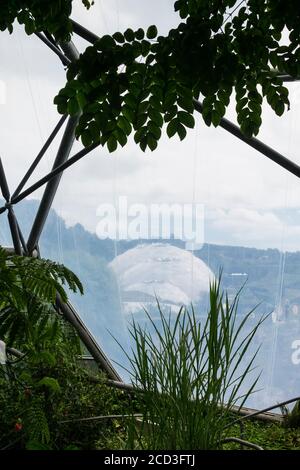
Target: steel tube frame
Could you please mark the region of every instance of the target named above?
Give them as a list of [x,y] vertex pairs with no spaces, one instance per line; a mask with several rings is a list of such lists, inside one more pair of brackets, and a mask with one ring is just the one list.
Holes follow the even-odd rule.
[[28,254],[27,245],[21,230],[18,221],[16,217],[16,223],[18,231],[19,238],[23,249],[23,253],[27,256]]
[[47,37],[43,36],[43,34],[38,32],[36,32],[35,35],[45,44],[59,57],[64,66],[68,66],[71,62],[71,60],[62,53],[57,46],[50,41]]
[[8,211],[8,220],[15,252],[20,255],[22,254],[22,250],[21,243],[19,236],[19,232],[18,228],[17,223],[13,209],[10,203],[10,193],[7,181],[6,176],[2,162],[2,160],[0,157],[0,186],[2,194],[6,202],[4,209]]
[[14,192],[11,199],[15,199],[17,196],[21,191],[28,180],[37,166],[48,149],[61,128],[67,117],[67,115],[63,115],[48,138],[42,148],[24,176],[18,186]]
[[[59,173],[49,180],[41,200],[27,243],[28,251],[30,253],[34,250],[38,242],[56,193],[62,174]],[[56,168],[67,160],[72,148],[75,137],[75,130],[78,120],[78,116],[74,117],[70,117],[67,124],[54,164],[52,169]],[[16,200],[12,200],[13,203]]]
[[71,20],[73,28],[73,31],[82,38],[91,43],[92,44],[94,44],[97,40],[101,39],[96,34],[90,31],[84,27],[80,24],[73,20]]
[[[47,174],[43,184],[48,183],[46,187],[35,219],[31,230],[27,244],[28,252],[31,254],[37,244],[47,218],[61,178],[63,170],[77,161],[92,150],[93,146],[82,151],[75,155],[72,159],[68,160],[75,138],[75,130],[80,114],[69,118],[53,167],[53,170],[47,178]],[[70,304],[64,304],[58,295],[57,297],[56,308],[62,312],[67,321],[73,325],[82,341],[85,345],[95,360],[111,379],[119,381],[122,379],[113,367],[107,357],[99,346],[74,309]],[[78,59],[79,54],[72,42],[67,44],[60,44],[61,48],[71,61]],[[11,199],[14,204],[25,197],[23,192],[18,198]],[[28,189],[25,193],[28,194]]]
[[10,199],[10,192],[9,190],[7,181],[1,157],[0,158],[0,186],[3,197],[5,199],[6,203],[8,203]]
[[55,168],[49,173],[16,197],[16,198],[12,199],[12,203],[15,204],[17,203],[38,189],[46,183],[48,183],[54,177],[61,174],[64,170],[68,168],[88,154],[93,150],[97,148],[101,144],[95,143],[90,146],[83,149],[70,158],[64,163]]
[[85,345],[92,356],[99,365],[107,374],[112,380],[117,381],[122,381],[122,379],[114,368],[109,360],[81,319],[75,310],[73,306],[69,303],[63,303],[58,295],[56,302],[58,310],[60,310],[66,319],[76,330],[81,340]]
[[[281,154],[265,144],[256,138],[248,138],[244,136],[238,126],[225,118],[221,118],[220,127],[221,127],[259,152],[263,154],[276,163],[291,173],[300,178],[300,166],[285,157]],[[62,172],[99,146],[99,144],[94,144],[80,151],[63,164],[53,170],[14,199],[12,199],[12,203],[17,203],[49,181],[58,174]],[[197,112],[202,113],[202,104],[198,101],[194,100],[194,105]]]
[[[300,178],[300,166],[285,157],[281,154],[262,142],[258,139],[253,137],[251,138],[246,137],[241,131],[239,127],[227,119],[222,117],[220,124],[220,128],[221,127],[236,137],[244,142],[248,145],[264,155],[291,173]],[[194,107],[197,112],[202,113],[203,107],[202,103],[198,101],[194,100]]]
[[[100,144],[94,144],[80,151],[68,160],[74,138],[74,131],[78,120],[78,116],[69,119],[62,141],[51,172],[23,192],[20,192],[45,152],[52,141],[50,136],[43,148],[20,183],[11,200],[2,164],[0,168],[0,181],[2,192],[6,201],[6,206],[0,209],[0,214],[8,209],[8,214],[15,251],[22,251],[21,244],[25,244],[13,210],[12,205],[20,201],[37,189],[47,183],[27,244],[30,255],[37,245],[61,178],[63,171],[96,148]],[[121,379],[102,350],[99,346],[74,309],[70,304],[64,304],[58,297],[57,308],[76,329],[81,339],[94,358],[108,374],[113,381],[120,381]],[[223,118],[220,125],[224,129],[296,176],[300,178],[300,167],[256,138],[246,138],[241,132],[238,126]],[[73,43],[59,44],[63,54],[58,46],[47,37],[39,34],[38,37],[60,57],[65,66],[80,56]],[[93,44],[100,38],[76,22],[72,21],[74,32],[89,42]],[[196,112],[202,112],[202,104],[196,100],[194,104]],[[287,81],[298,80],[286,75],[278,75],[282,80]]]
[[17,221],[12,207],[11,205],[8,209],[8,219],[11,233],[14,247],[14,250],[17,255],[23,255],[22,250],[21,241],[19,235],[19,231]]
[[[62,174],[59,173],[50,179],[46,187],[35,219],[27,242],[28,252],[31,253],[37,245],[49,212],[59,184]],[[53,167],[53,169],[66,162],[70,154],[75,138],[75,130],[79,119],[80,113],[75,116],[69,118],[56,158]],[[79,58],[79,54],[76,48],[72,42],[61,45],[61,46],[65,54],[70,61],[75,60]]]

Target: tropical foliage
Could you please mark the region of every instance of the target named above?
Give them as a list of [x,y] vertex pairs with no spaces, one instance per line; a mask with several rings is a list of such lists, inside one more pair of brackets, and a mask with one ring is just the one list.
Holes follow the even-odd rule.
[[210,304],[207,317],[204,323],[198,320],[194,311],[181,308],[177,315],[166,318],[159,305],[160,321],[158,322],[148,315],[149,326],[154,330],[154,334],[133,321],[131,332],[134,342],[133,353],[127,355],[131,365],[129,372],[135,385],[143,390],[143,394],[137,395],[138,407],[143,412],[143,422],[139,428],[133,420],[129,429],[130,444],[134,449],[136,446],[151,449],[215,449],[220,448],[225,429],[229,426],[234,406],[239,409],[254,391],[258,380],[258,374],[253,375],[254,363],[257,351],[251,351],[252,340],[264,318],[259,321],[249,332],[245,333],[245,326],[252,312],[239,319],[237,316],[238,294],[230,305],[227,295],[222,292],[219,279],[210,285]]
[[[262,103],[265,98],[277,115],[282,115],[289,106],[288,91],[278,73],[286,73],[296,78],[300,72],[300,12],[298,0],[271,0],[176,0],[174,6],[182,21],[165,36],[158,35],[157,27],[152,25],[145,31],[141,28],[102,36],[86,49],[77,61],[70,64],[67,69],[67,83],[55,99],[58,111],[72,115],[82,113],[77,129],[77,135],[86,147],[92,144],[106,145],[111,152],[126,144],[129,136],[133,132],[135,141],[144,151],[147,147],[154,151],[165,127],[169,138],[177,134],[181,140],[186,136],[186,129],[194,127],[194,100],[203,99],[202,115],[206,124],[218,126],[228,107],[232,94],[235,93],[237,118],[241,128],[246,136],[257,135],[261,124]],[[28,34],[44,30],[58,40],[68,39],[72,30],[72,24],[69,18],[73,2],[44,2],[29,0],[25,2],[1,1],[0,12],[0,28],[12,30],[14,18],[24,25]],[[87,7],[92,4],[88,1],[84,1]]]
[[47,260],[17,256],[9,253],[0,246],[0,338],[10,346],[21,347],[24,352],[24,348],[31,348],[35,351],[42,348],[47,344],[50,346],[51,342],[55,337],[59,329],[59,318],[54,307],[58,294],[64,302],[68,299],[64,286],[74,292],[78,290],[82,293],[84,289],[76,275],[60,264]]
[[[104,384],[105,375],[98,375],[92,381],[88,372],[81,366],[78,357],[83,352],[76,333],[54,307],[57,294],[63,301],[67,300],[66,287],[72,291],[82,291],[82,286],[76,275],[63,266],[48,260],[36,259],[16,256],[0,248],[0,339],[6,343],[8,359],[6,364],[0,365],[0,448],[58,449],[74,447],[79,448],[93,448],[106,445],[107,436],[114,430],[114,422],[93,422],[86,425],[76,420],[89,416],[118,413],[123,413],[123,393],[109,389]],[[9,352],[11,347],[21,350],[18,358],[12,356]],[[64,423],[67,419],[71,423]]]

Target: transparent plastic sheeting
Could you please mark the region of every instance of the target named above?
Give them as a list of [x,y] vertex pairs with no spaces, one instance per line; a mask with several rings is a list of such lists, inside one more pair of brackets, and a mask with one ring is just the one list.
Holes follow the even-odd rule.
[[[300,383],[299,367],[300,323],[300,213],[297,202],[300,183],[271,162],[266,160],[221,130],[206,129],[200,120],[194,133],[183,143],[163,140],[159,151],[145,156],[132,145],[110,157],[102,149],[72,170],[65,177],[55,202],[56,211],[52,211],[41,241],[42,254],[64,263],[76,272],[84,284],[85,296],[71,296],[72,301],[85,322],[111,360],[117,364],[128,365],[119,343],[129,353],[132,345],[128,333],[128,325],[132,318],[149,328],[144,309],[148,311],[159,326],[159,316],[156,304],[157,298],[164,311],[174,316],[182,305],[193,305],[200,322],[205,320],[208,306],[209,281],[216,277],[222,268],[222,285],[231,300],[242,286],[238,314],[240,319],[253,309],[245,334],[258,322],[262,315],[270,314],[258,331],[251,348],[251,352],[261,347],[255,362],[255,368],[245,385],[245,389],[257,374],[261,373],[256,392],[248,399],[247,406],[261,408],[298,395]],[[165,204],[164,209],[175,204],[203,205],[204,218],[203,243],[187,243],[172,236],[160,240],[151,238],[151,217],[151,204]],[[114,220],[123,236],[126,230],[120,215],[121,205],[126,199],[128,210],[127,228],[129,235],[142,230],[143,239],[100,239],[104,216],[109,227]],[[288,139],[290,152],[296,144],[296,138]],[[120,366],[116,366],[121,375],[128,381],[128,376]],[[271,131],[263,128],[263,133],[270,139]],[[146,238],[145,219],[148,219],[148,238]],[[130,225],[138,215],[140,224]],[[74,208],[74,201],[78,201],[78,209]],[[279,151],[282,142],[277,141]]]
[[[198,115],[196,126],[183,142],[163,137],[156,152],[143,154],[132,141],[110,156],[105,149],[98,149],[65,172],[40,241],[40,249],[43,256],[63,263],[77,273],[84,286],[85,296],[71,295],[71,300],[85,323],[111,360],[127,366],[124,354],[118,343],[129,353],[131,344],[127,326],[132,318],[147,326],[144,307],[158,323],[157,298],[165,311],[175,315],[181,305],[193,305],[200,322],[207,314],[209,281],[223,269],[222,285],[232,300],[243,284],[238,313],[240,319],[253,308],[248,328],[254,325],[263,314],[270,314],[259,330],[252,346],[253,351],[260,346],[254,374],[261,372],[256,393],[247,401],[249,406],[260,408],[299,395],[300,381],[300,181],[223,130],[207,128]],[[52,101],[65,79],[59,60],[35,38],[27,39],[18,28],[16,36],[3,35],[0,46],[3,67],[0,79],[7,82],[8,98],[0,108],[1,155],[10,187],[14,189],[58,120]],[[262,128],[259,138],[297,163],[300,136],[298,132],[300,92],[298,83],[290,83],[291,110],[279,119],[265,107]],[[108,2],[102,1],[103,9],[98,15],[84,16],[77,9],[74,18],[100,34],[137,26],[157,23],[162,33],[170,28],[167,18],[174,20],[174,16],[159,14],[160,10],[152,5],[146,16],[142,12],[142,2],[132,2],[132,17],[126,16],[120,1],[118,13],[108,9]],[[163,225],[174,203],[190,229],[191,222],[200,224],[197,240],[181,240],[178,222],[171,222],[168,227]],[[15,209],[22,230],[27,238],[39,201],[31,199],[22,201]],[[48,172],[55,155],[55,147],[41,163],[34,180]],[[5,213],[0,218],[0,243],[11,245]],[[162,207],[162,218],[153,216],[153,205]],[[233,105],[225,116],[235,121]],[[124,379],[129,379],[121,366],[115,365]],[[39,200],[43,191],[33,194]],[[111,238],[102,238],[105,230]],[[79,49],[84,41],[77,42]],[[80,147],[77,142],[74,152]]]

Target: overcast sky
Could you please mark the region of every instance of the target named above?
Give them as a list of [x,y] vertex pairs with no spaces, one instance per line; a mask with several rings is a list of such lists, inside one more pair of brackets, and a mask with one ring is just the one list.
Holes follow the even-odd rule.
[[[143,153],[133,142],[111,155],[104,149],[99,148],[65,173],[53,206],[68,224],[82,223],[88,230],[95,232],[98,221],[97,209],[100,204],[116,201],[120,195],[125,196],[133,203],[199,203],[205,206],[205,228],[206,242],[259,247],[277,247],[284,250],[300,250],[300,181],[261,155],[221,129],[207,128],[200,115],[196,117],[196,128],[188,131],[188,136],[181,144],[177,138],[162,138],[156,151]],[[21,28],[16,27],[14,34],[0,33],[0,151],[11,189],[16,186],[50,132],[59,119],[52,99],[65,82],[65,72],[56,56],[34,37],[27,37]],[[156,23],[162,35],[178,22],[178,17],[173,11],[173,1],[108,0],[95,0],[95,5],[88,13],[78,0],[74,4],[73,18],[99,35],[124,30],[128,27],[137,28]],[[289,84],[292,109],[279,119],[266,105],[263,114],[263,125],[258,137],[299,164],[300,134],[298,130],[300,113],[300,83]],[[32,181],[42,176],[50,170],[57,146],[53,146],[39,167]],[[235,121],[233,105],[225,117]],[[80,50],[84,50],[85,42],[74,40]],[[42,191],[37,191],[32,197],[39,198]],[[77,142],[74,152],[82,147]]]

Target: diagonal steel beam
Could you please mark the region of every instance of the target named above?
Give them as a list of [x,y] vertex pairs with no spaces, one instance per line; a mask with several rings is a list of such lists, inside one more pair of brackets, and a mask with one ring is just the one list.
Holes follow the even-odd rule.
[[62,312],[67,321],[69,321],[76,330],[82,342],[83,342],[94,359],[99,365],[107,374],[110,379],[118,381],[122,380],[120,376],[113,366],[108,358],[88,329],[77,313],[73,306],[68,302],[67,304],[62,302],[61,298],[57,295],[56,302],[56,306],[58,310]]
[[[28,252],[31,253],[37,245],[43,229],[60,181],[62,174],[60,173],[49,181],[46,187],[42,198],[27,242]],[[75,116],[69,118],[54,164],[53,169],[66,162],[70,154],[75,138],[75,131],[80,115],[79,113]],[[79,57],[79,53],[73,43],[69,42],[60,45],[64,53],[70,61],[76,61]]]
[[26,173],[17,187],[12,196],[12,199],[15,199],[16,197],[21,191],[28,180],[46,152],[50,146],[57,134],[61,128],[67,117],[67,115],[63,115],[48,138],[42,148]]
[[7,204],[9,202],[10,198],[10,192],[8,186],[6,177],[1,157],[0,158],[0,186],[2,194]]
[[58,47],[54,44],[46,37],[41,33],[37,32],[34,34],[45,44],[58,56],[63,64],[63,65],[68,66],[71,62],[71,60],[62,53]]
[[16,218],[16,223],[18,231],[19,239],[20,240],[23,251],[23,253],[27,256],[28,254],[27,245],[22,232],[19,225],[18,221]]
[[[58,175],[61,175],[64,170],[68,168],[81,159],[89,153],[100,145],[99,143],[95,143],[90,146],[83,149],[76,154],[70,158],[64,163],[55,168],[49,173],[27,189],[17,196],[16,198],[12,199],[12,203],[15,204],[22,200],[26,197],[31,194],[38,189]],[[1,207],[0,214],[2,209]]]
[[[54,198],[59,185],[62,173],[58,173],[48,183],[46,187],[39,206],[27,243],[28,251],[30,253],[32,252],[38,243]],[[67,161],[72,148],[75,137],[75,129],[77,125],[79,116],[69,118],[53,167],[55,169]],[[16,198],[11,200],[14,204],[18,198]]]
[[[32,255],[33,250],[37,245],[58,186],[64,169],[70,166],[92,150],[97,147],[98,143],[77,153],[69,160],[67,160],[73,144],[75,136],[75,129],[80,115],[76,115],[78,116],[69,118],[54,164],[53,170],[37,187],[47,184],[29,238],[27,246],[23,237],[13,210],[12,204],[21,200],[33,191],[33,186],[30,191],[20,192],[36,166],[42,157],[48,147],[64,121],[65,117],[61,119],[34,162],[19,185],[12,198],[10,198],[10,194],[1,160],[0,161],[0,187],[7,204],[0,211],[1,213],[8,209],[8,215],[14,242],[14,252],[22,254],[22,246],[23,244],[25,254]],[[68,321],[73,325],[82,341],[95,360],[113,381],[121,381],[122,379],[112,365],[110,361],[91,334],[75,310],[69,303],[65,304],[62,302],[59,296],[57,296],[56,309],[61,312]],[[76,60],[79,55],[74,45],[70,44],[61,44],[60,46],[70,60]],[[26,251],[30,247],[30,252]]]
[[[248,138],[244,136],[238,126],[226,119],[222,118],[220,126],[259,152],[263,154],[276,163],[287,170],[291,173],[300,178],[300,166],[285,157],[281,154],[265,144],[256,138]],[[12,203],[16,203],[23,199],[38,189],[57,175],[62,173],[66,169],[78,161],[100,145],[96,143],[86,148],[81,150],[67,161],[54,169],[26,190],[13,199],[12,198]],[[202,105],[199,101],[194,101],[195,110],[201,113],[202,111]],[[5,209],[0,208],[0,213]]]
[[1,157],[0,159],[0,185],[1,191],[6,203],[3,209],[8,211],[8,220],[14,248],[16,254],[20,255],[22,254],[22,250],[17,222],[13,209],[10,203],[10,193],[5,173]]
[[[246,137],[241,131],[239,127],[227,119],[222,117],[220,124],[220,128],[221,127],[248,145],[264,155],[291,173],[300,178],[300,166],[295,163],[287,158],[258,139],[253,137],[251,138]],[[197,112],[202,113],[203,107],[202,103],[198,101],[194,100],[194,107]]]
[[87,41],[93,44],[98,40],[100,39],[99,36],[98,36],[84,27],[80,24],[73,20],[71,20],[73,28],[73,31],[78,35]]
[[21,242],[19,234],[19,230],[17,220],[13,209],[10,205],[8,208],[8,219],[11,233],[15,252],[18,255],[22,255],[22,249]]

